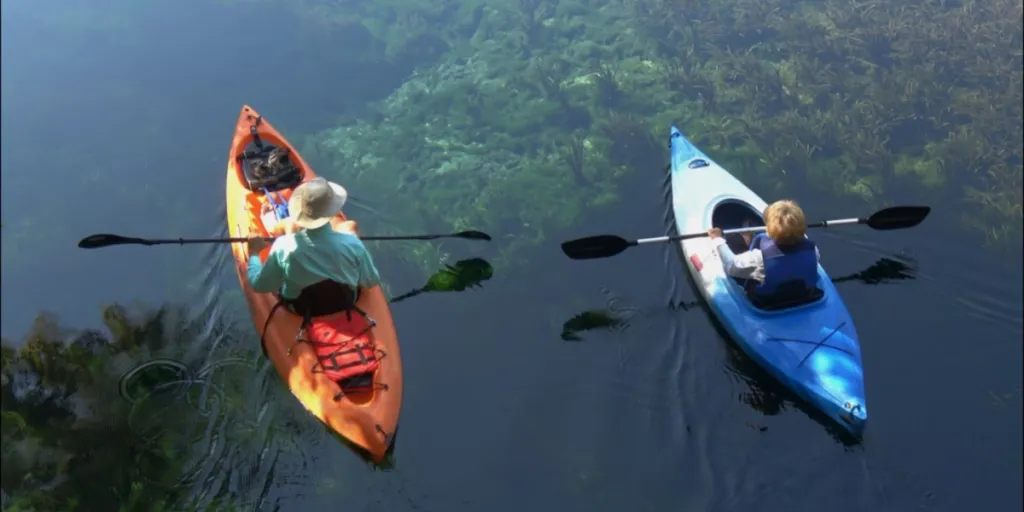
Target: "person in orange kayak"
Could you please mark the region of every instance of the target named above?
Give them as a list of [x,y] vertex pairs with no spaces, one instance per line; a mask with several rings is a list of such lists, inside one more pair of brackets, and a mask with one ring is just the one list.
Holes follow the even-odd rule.
[[263,238],[251,238],[248,243],[247,283],[256,291],[265,293],[278,292],[285,301],[296,301],[302,292],[313,285],[328,281],[350,287],[353,293],[352,302],[358,295],[359,289],[371,288],[381,283],[379,273],[368,250],[359,238],[356,223],[347,220],[341,211],[347,199],[347,192],[342,186],[318,177],[300,185],[293,190],[287,206],[290,216],[280,221],[270,230],[272,235],[277,235],[264,264],[259,256],[268,244]]
[[804,212],[795,201],[781,200],[767,206],[763,215],[767,232],[761,233],[751,239],[748,250],[737,255],[729,247],[720,228],[713,228],[707,232],[719,253],[725,272],[731,276],[752,281],[752,289],[748,289],[752,296],[766,301],[771,300],[777,293],[795,289],[806,290],[816,290],[818,277],[817,268],[820,255],[816,245],[806,237],[807,227]]

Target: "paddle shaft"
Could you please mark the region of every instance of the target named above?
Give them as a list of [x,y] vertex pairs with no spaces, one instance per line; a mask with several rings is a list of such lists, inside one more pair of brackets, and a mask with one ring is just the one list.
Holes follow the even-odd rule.
[[[705,237],[708,233],[691,233],[691,234],[645,238],[635,240],[631,245],[639,245],[651,243],[660,243]],[[839,219],[808,224],[807,228],[815,228],[855,224],[864,223],[866,219],[854,218]],[[722,230],[723,235],[750,233],[765,231],[766,226],[757,226],[753,227]]]
[[[142,239],[143,241],[134,241],[128,243],[137,243],[143,245],[179,244],[200,244],[223,243],[246,243],[250,240],[256,238],[238,237],[231,238],[201,239],[187,239],[183,238],[173,239]],[[262,237],[265,241],[272,242],[274,237]]]
[[[253,239],[260,238],[269,242],[275,241],[275,237],[232,237],[230,238],[214,238],[192,239],[181,238],[173,239],[143,239],[133,240],[127,243],[133,244],[150,245],[175,244],[201,244],[224,243],[246,243]],[[394,236],[371,236],[361,237],[360,239],[365,241],[384,240],[426,240],[439,238],[451,235],[438,235],[406,236],[396,235]]]
[[[617,235],[599,235],[567,241],[562,244],[562,251],[572,259],[589,259],[611,257],[631,247],[647,244],[661,243],[706,237],[708,232],[701,232],[681,235],[646,238],[630,241]],[[866,225],[876,230],[889,230],[909,228],[920,224],[930,212],[930,206],[893,206],[878,211],[868,217],[840,219],[819,222],[807,225],[807,228],[816,228],[847,225]],[[754,233],[767,230],[765,226],[749,227],[725,230],[722,234]]]

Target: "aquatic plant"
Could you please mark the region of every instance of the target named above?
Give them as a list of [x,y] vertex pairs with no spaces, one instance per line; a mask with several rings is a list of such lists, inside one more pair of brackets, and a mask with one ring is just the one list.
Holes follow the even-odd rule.
[[568,136],[566,141],[562,145],[565,162],[569,169],[574,180],[581,186],[589,184],[590,182],[585,173],[586,163],[586,147],[587,141],[580,131],[574,131]]
[[519,12],[519,29],[522,35],[521,47],[525,57],[528,58],[532,55],[531,47],[539,43],[541,38],[541,33],[543,29],[542,18],[543,13],[540,9],[542,3],[541,0],[518,0]]
[[[870,207],[892,200],[942,201],[947,208],[979,212],[963,222],[998,247],[1014,249],[1021,243],[1021,165],[1022,68],[1020,2],[872,2],[754,0],[690,2],[670,0],[483,0],[461,10],[458,19],[429,18],[451,49],[434,63],[424,65],[374,111],[341,128],[312,136],[332,172],[356,177],[357,184],[396,205],[401,223],[472,226],[510,235],[505,253],[543,241],[545,231],[572,223],[583,209],[615,201],[618,179],[640,169],[661,168],[666,154],[658,135],[675,122],[710,154],[767,196],[810,188],[842,205]],[[418,261],[427,273],[436,262]]]
[[[133,501],[136,461],[126,462],[130,454],[140,448],[124,441],[131,438],[127,425],[127,405],[108,396],[111,389],[116,389],[116,377],[103,370],[110,356],[146,338],[147,324],[133,325],[126,323],[117,307],[104,312],[104,321],[118,337],[111,341],[98,332],[87,330],[65,344],[66,334],[52,315],[39,315],[20,349],[3,340],[3,444],[2,487],[16,509],[80,510],[85,504],[117,510],[122,504]],[[154,468],[158,482],[162,474],[180,467],[181,461],[166,460]],[[159,510],[167,495],[153,498]],[[123,420],[109,422],[110,417]]]
[[[103,309],[104,330],[72,330],[61,326],[54,315],[41,313],[20,346],[4,338],[2,345],[2,384],[3,446],[0,479],[6,510],[135,510],[230,509],[261,500],[262,496],[223,492],[219,486],[237,470],[250,470],[227,466],[253,448],[248,439],[267,447],[267,433],[258,433],[264,414],[245,414],[267,406],[253,403],[261,393],[253,393],[253,350],[225,349],[224,336],[235,330],[224,322],[192,319],[182,307],[170,306],[146,310],[113,304]],[[204,459],[211,450],[219,455],[220,477],[198,478],[211,461]],[[220,347],[215,353],[191,354],[192,341],[202,338]],[[240,361],[249,377],[222,378],[224,366]]]
[[643,119],[631,113],[622,113],[613,111],[606,114],[600,125],[601,131],[611,143],[606,155],[610,162],[617,165],[639,168],[654,169],[660,167],[658,163],[662,161],[658,145],[654,136],[649,129]]
[[[621,55],[615,44],[592,45],[579,37],[592,20],[623,24],[621,13],[537,2],[515,2],[487,2],[472,37],[448,40],[452,47],[459,47],[434,67],[421,70],[385,101],[375,105],[375,118],[363,118],[350,125],[314,136],[309,143],[319,148],[321,173],[344,173],[353,190],[365,189],[380,197],[393,197],[406,231],[410,224],[467,225],[503,233],[499,243],[528,246],[540,243],[547,229],[572,223],[587,203],[614,201],[614,180],[626,170],[605,160],[606,141],[589,133],[592,122],[609,97],[613,104],[629,98],[622,90],[622,72],[607,65]],[[522,54],[522,42],[507,34],[511,22],[525,25],[530,32],[544,31],[543,44],[531,39],[529,60]],[[578,39],[581,58],[552,50],[546,41]],[[428,271],[438,262],[413,261]],[[590,147],[584,151],[579,144],[585,139]],[[565,134],[579,129],[578,137]]]
[[[886,197],[930,199],[967,210],[985,204],[985,220],[977,224],[996,228],[986,230],[990,243],[1003,238],[1004,248],[1020,244],[1020,216],[1015,214],[1021,202],[1008,185],[1021,181],[1021,3],[1010,0],[982,4],[931,1],[923,3],[829,2],[731,2],[727,11],[721,2],[701,3],[701,6],[667,4],[648,0],[639,11],[642,29],[659,39],[658,50],[670,63],[665,68],[666,81],[681,84],[692,75],[691,64],[695,56],[713,70],[713,113],[743,120],[743,136],[750,140],[766,165],[761,166],[759,182],[777,179],[781,169],[783,182],[793,186],[812,184],[818,190],[871,203],[884,201]],[[707,141],[720,153],[712,155],[732,164],[734,148],[741,146],[719,133],[694,132],[699,142]],[[731,34],[761,34],[760,40],[745,48],[738,39],[708,26],[704,20],[728,20]],[[1005,245],[1007,233],[1015,241]]]
[[598,65],[596,70],[592,75],[595,88],[595,100],[598,106],[610,109],[613,109],[619,106],[622,100],[623,94],[620,83],[615,70],[608,62],[603,62]]

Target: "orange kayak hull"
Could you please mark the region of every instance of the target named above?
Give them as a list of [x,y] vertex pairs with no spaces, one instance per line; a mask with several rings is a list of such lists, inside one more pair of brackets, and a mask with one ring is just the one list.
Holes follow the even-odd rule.
[[[342,394],[341,399],[335,399],[341,392],[340,386],[322,373],[312,371],[318,361],[314,350],[309,343],[294,343],[303,319],[282,306],[273,311],[279,299],[275,294],[255,292],[247,283],[247,248],[245,244],[232,244],[232,251],[241,287],[257,330],[263,336],[265,353],[293,394],[305,408],[331,429],[362,450],[375,462],[382,462],[394,439],[401,407],[403,390],[402,368],[397,336],[389,305],[380,286],[360,291],[357,305],[377,322],[371,331],[372,339],[382,354],[379,366],[374,373],[372,390]],[[301,171],[303,183],[316,177],[314,171],[291,144],[265,119],[247,105],[242,108],[237,122],[227,164],[226,199],[228,228],[231,237],[270,236],[260,216],[267,199],[262,192],[253,193],[249,189],[238,158],[254,139],[254,133],[260,140],[288,150],[291,161]],[[283,189],[279,193],[287,200],[291,191]],[[260,255],[265,262],[269,249]]]

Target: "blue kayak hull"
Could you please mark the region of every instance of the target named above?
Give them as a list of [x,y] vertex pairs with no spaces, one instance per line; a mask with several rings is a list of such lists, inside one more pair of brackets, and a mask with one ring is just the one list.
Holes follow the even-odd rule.
[[[778,311],[764,311],[753,306],[736,280],[725,275],[716,249],[709,238],[703,238],[680,241],[687,266],[711,312],[743,351],[778,380],[855,437],[861,437],[867,425],[867,411],[860,344],[852,318],[824,268],[818,266],[819,286],[824,295],[818,301]],[[704,232],[717,222],[738,215],[754,218],[763,226],[761,215],[767,203],[692,144],[676,127],[672,127],[670,140],[673,206],[679,233]]]

